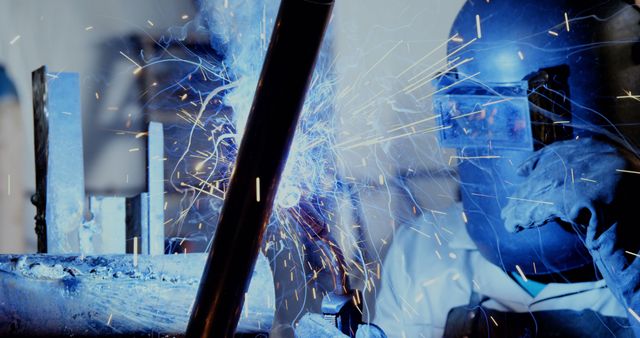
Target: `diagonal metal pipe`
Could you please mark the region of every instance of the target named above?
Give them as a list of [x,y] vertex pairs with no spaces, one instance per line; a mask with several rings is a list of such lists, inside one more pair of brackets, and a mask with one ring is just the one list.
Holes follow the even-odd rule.
[[268,222],[276,192],[287,157],[315,63],[332,10],[334,0],[282,0],[241,144],[210,253],[203,274],[186,333],[186,337],[232,337],[235,331],[266,226]]

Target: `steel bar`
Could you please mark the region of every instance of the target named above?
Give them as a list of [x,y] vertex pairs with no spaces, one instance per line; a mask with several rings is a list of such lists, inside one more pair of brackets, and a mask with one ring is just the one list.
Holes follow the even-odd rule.
[[[189,309],[196,295],[198,284],[206,259],[206,254],[201,253],[174,255],[139,255],[135,258],[129,254],[90,256],[38,254],[22,255],[0,255],[0,332],[0,337],[182,337],[185,332]],[[269,331],[273,320],[274,284],[267,257],[259,255],[248,293],[252,304],[244,308],[237,331],[247,334],[253,333],[252,338]],[[132,263],[137,259],[137,267]]]
[[154,122],[150,122],[148,126],[147,159],[147,189],[149,198],[148,205],[148,230],[146,239],[148,249],[146,253],[153,255],[161,255],[165,253],[164,239],[165,235],[164,228],[164,136],[162,123]]
[[287,157],[318,53],[333,5],[333,0],[282,0],[264,64],[237,158],[233,175],[228,189],[213,243],[203,275],[187,330],[187,337],[233,337],[243,305],[245,294],[273,205],[274,198]]

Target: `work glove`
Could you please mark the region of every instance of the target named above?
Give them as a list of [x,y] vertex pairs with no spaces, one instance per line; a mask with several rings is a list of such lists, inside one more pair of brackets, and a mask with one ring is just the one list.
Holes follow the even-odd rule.
[[[346,338],[350,337],[344,334],[328,321],[327,321],[319,314],[308,313],[299,321],[295,331],[295,337],[298,338],[324,337],[331,338]],[[363,324],[358,326],[358,329],[356,333],[356,338],[386,338],[386,336],[380,328],[372,324]]]
[[640,220],[637,216],[640,208],[637,196],[640,191],[640,163],[637,157],[627,151],[602,141],[586,138],[553,143],[538,151],[518,168],[518,173],[528,179],[516,189],[502,213],[506,229],[513,232],[541,226],[551,221],[560,221],[571,226],[585,240],[585,244],[611,291],[628,312],[628,317],[634,328],[636,336],[640,337],[640,287],[640,259],[637,255],[640,247]]

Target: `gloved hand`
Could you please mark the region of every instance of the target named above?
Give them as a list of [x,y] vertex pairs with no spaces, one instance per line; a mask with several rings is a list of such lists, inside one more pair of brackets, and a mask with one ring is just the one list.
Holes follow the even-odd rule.
[[640,319],[633,314],[640,314],[640,258],[635,256],[640,248],[640,238],[637,234],[640,229],[640,205],[637,201],[640,184],[640,174],[624,171],[640,171],[640,161],[627,151],[602,141],[586,138],[553,143],[538,151],[519,167],[519,173],[528,180],[519,187],[501,213],[508,231],[516,231],[541,226],[550,221],[557,220],[570,224],[585,240],[585,244],[606,281],[608,286],[621,304],[629,311],[629,320],[640,338]]
[[[295,330],[295,337],[298,338],[324,337],[335,338],[348,338],[348,336],[339,331],[336,327],[324,320],[320,314],[307,313],[299,322]],[[358,326],[358,330],[356,333],[356,338],[386,338],[385,333],[380,328],[375,325],[362,324]]]
[[318,314],[308,313],[301,318],[296,327],[295,332],[296,338],[324,337],[331,338],[349,338],[345,335],[333,325],[327,321],[323,319],[322,315]]

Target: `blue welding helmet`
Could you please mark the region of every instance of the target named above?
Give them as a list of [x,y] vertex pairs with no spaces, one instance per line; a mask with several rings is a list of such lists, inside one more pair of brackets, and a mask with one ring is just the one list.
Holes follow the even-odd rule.
[[598,1],[592,0],[473,0],[463,6],[453,24],[448,45],[448,71],[437,79],[433,104],[440,123],[440,141],[443,147],[457,148],[462,198],[469,234],[485,258],[508,272],[517,271],[517,265],[527,275],[554,274],[577,270],[593,264],[580,235],[569,225],[559,221],[516,233],[506,232],[500,212],[523,179],[515,173],[518,166],[536,150],[556,141],[598,134],[627,146],[640,144],[640,124],[637,117],[640,112],[640,100],[624,98],[640,94],[640,13],[636,7],[619,0]]

